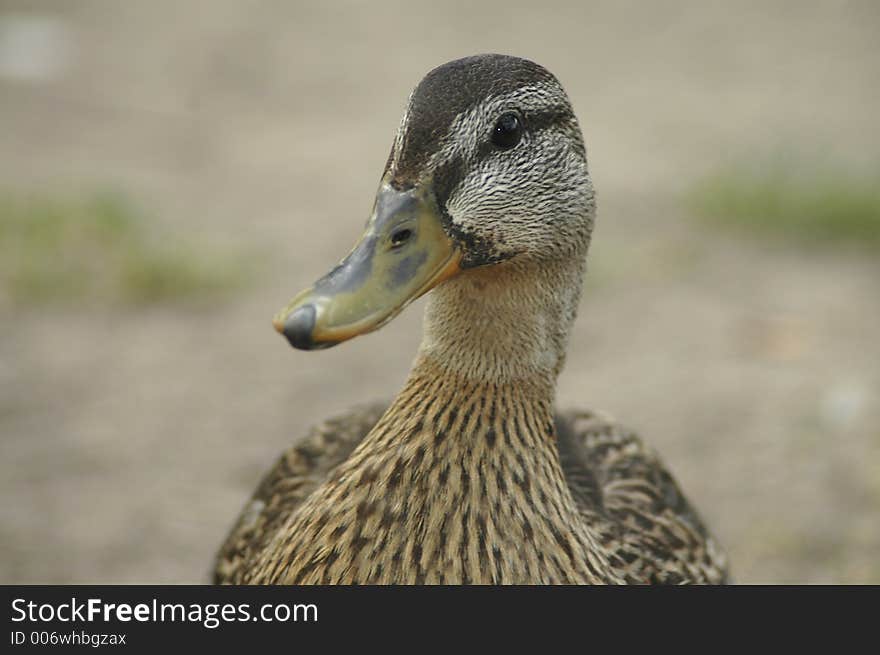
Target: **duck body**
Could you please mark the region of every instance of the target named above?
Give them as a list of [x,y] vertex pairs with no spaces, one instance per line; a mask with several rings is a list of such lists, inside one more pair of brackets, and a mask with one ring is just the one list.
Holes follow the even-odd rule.
[[527,390],[505,385],[488,389],[432,374],[430,364],[421,366],[396,403],[413,402],[422,394],[424,415],[396,423],[400,405],[365,407],[317,426],[308,437],[285,453],[258,489],[220,553],[214,575],[215,582],[237,584],[571,584],[720,583],[726,580],[724,556],[659,459],[633,434],[604,417],[585,412],[551,415],[549,406],[531,408]]
[[452,62],[431,72],[413,93],[393,147],[367,233],[347,259],[281,311],[274,324],[296,348],[318,349],[382,326],[415,297],[430,290],[422,344],[406,384],[390,405],[368,406],[327,422],[284,454],[262,483],[219,552],[214,582],[268,584],[465,584],[722,583],[726,578],[726,558],[659,459],[636,436],[594,413],[555,413],[555,381],[564,363],[568,335],[577,311],[595,206],[580,129],[559,82],[537,64],[512,57],[485,55]]

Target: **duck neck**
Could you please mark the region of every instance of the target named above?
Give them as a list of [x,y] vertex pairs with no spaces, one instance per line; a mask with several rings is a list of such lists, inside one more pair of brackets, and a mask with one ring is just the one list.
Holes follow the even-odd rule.
[[537,261],[517,258],[497,265],[472,269],[448,281],[433,291],[425,312],[424,334],[416,366],[428,362],[464,379],[498,383],[516,382],[527,379],[546,388],[544,392],[552,402],[556,379],[564,364],[569,332],[576,313],[581,291],[584,268],[584,254],[575,253],[552,261]]
[[[557,449],[551,386],[541,379],[523,379],[504,382],[462,377],[422,356],[391,407],[338,473],[340,488],[331,490],[333,511],[359,517],[359,508],[379,503],[386,509],[370,538],[379,540],[387,549],[374,554],[388,580],[443,583],[593,583],[615,579],[592,528],[583,519],[565,479]],[[337,522],[350,524],[355,518],[343,517]]]

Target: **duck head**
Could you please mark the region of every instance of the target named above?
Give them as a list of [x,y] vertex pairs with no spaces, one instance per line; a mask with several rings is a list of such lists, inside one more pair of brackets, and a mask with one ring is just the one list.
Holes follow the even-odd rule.
[[415,299],[449,279],[511,260],[532,262],[538,266],[571,257],[584,258],[592,229],[594,202],[582,134],[568,98],[556,78],[544,68],[528,60],[502,55],[481,55],[453,61],[431,71],[412,92],[390,153],[365,232],[348,256],[312,286],[299,294],[272,320],[275,327],[296,348],[310,350],[328,347],[381,327]]

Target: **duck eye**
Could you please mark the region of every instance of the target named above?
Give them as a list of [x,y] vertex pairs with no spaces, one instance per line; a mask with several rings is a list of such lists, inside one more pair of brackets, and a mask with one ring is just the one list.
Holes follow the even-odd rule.
[[509,149],[517,145],[521,139],[522,131],[521,123],[517,115],[513,113],[505,113],[499,118],[494,127],[491,137],[491,142],[500,149]]
[[394,232],[391,236],[391,245],[393,249],[402,245],[410,239],[412,235],[412,231],[409,229],[401,229]]

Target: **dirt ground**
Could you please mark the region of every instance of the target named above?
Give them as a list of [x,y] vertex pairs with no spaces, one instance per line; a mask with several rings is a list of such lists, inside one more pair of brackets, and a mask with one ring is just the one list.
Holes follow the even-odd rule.
[[751,583],[880,583],[880,262],[864,251],[744,241],[697,225],[683,211],[679,194],[719,164],[793,145],[857,170],[878,163],[880,90],[879,10],[875,2],[676,2],[375,2],[310,3],[215,0],[211,2],[0,2],[0,23],[11,15],[49,17],[62,55],[28,76],[0,69],[0,182],[5,188],[74,190],[108,186],[125,190],[183,236],[238,245],[258,254],[263,271],[245,292],[212,307],[169,305],[144,309],[91,306],[0,310],[0,583],[184,583],[205,581],[214,552],[263,470],[312,423],[365,401],[394,395],[421,337],[419,304],[378,333],[317,354],[293,352],[268,323],[278,308],[348,251],[365,219],[407,94],[429,68],[462,55],[492,51],[528,56],[554,71],[569,91],[584,128],[600,204],[587,287],[559,390],[559,405],[603,409],[637,430],[658,449],[728,550],[736,580]]

